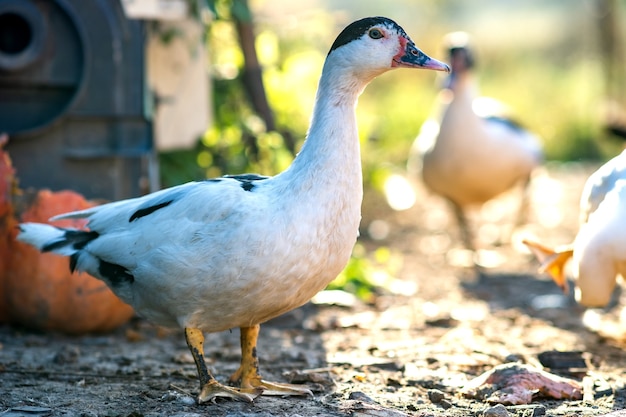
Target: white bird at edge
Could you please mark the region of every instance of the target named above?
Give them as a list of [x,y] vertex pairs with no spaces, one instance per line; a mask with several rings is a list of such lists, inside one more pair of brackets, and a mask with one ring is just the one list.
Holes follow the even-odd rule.
[[[304,304],[339,274],[349,259],[358,234],[363,192],[359,142],[355,112],[358,97],[370,81],[388,70],[404,67],[449,71],[448,65],[424,55],[398,24],[385,17],[369,17],[351,23],[338,36],[331,47],[323,67],[310,126],[304,145],[288,169],[272,178],[251,174],[229,176],[184,184],[143,196],[57,216],[52,219],[88,218],[87,230],[66,230],[49,225],[28,223],[20,225],[19,239],[42,250],[69,256],[71,270],[85,271],[102,280],[140,315],[160,325],[182,327],[197,368],[200,382],[199,404],[221,396],[248,401],[261,394],[311,395],[306,387],[264,381],[259,374],[256,347],[260,324]],[[240,327],[242,356],[240,366],[230,379],[232,383],[239,382],[239,389],[218,383],[207,368],[203,350],[204,332],[217,332]]]
[[408,174],[417,177],[421,177],[427,188],[450,202],[460,227],[462,240],[467,249],[475,250],[473,238],[465,213],[469,207],[481,205],[520,183],[524,182],[524,195],[521,202],[517,222],[523,224],[527,203],[527,188],[532,170],[539,165],[543,158],[540,143],[537,137],[509,118],[506,106],[495,99],[479,96],[477,81],[474,73],[475,59],[469,43],[469,36],[463,32],[455,32],[448,35],[445,40],[452,70],[447,79],[447,84],[438,96],[434,114],[425,121],[411,149],[408,162]]
[[555,282],[565,293],[569,292],[565,269],[566,263],[572,258],[572,274],[576,284],[575,297],[580,304],[587,307],[605,307],[609,302],[619,274],[626,279],[626,194],[626,151],[605,163],[587,179],[581,194],[580,203],[579,230],[573,242],[553,249],[529,238],[523,241],[531,250],[541,263],[539,271],[550,275]]

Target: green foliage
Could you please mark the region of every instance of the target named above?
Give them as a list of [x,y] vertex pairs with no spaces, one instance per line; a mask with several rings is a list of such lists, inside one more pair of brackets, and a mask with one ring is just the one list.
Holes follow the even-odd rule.
[[271,175],[281,171],[287,167],[293,158],[292,153],[286,149],[284,137],[279,132],[268,132],[262,119],[253,111],[243,85],[241,77],[243,58],[238,41],[238,37],[231,19],[232,14],[245,15],[243,4],[236,0],[213,0],[207,2],[216,19],[207,29],[207,45],[212,65],[214,124],[204,133],[194,150],[163,153],[160,157],[162,184],[166,186],[200,178],[215,177],[230,173],[256,172]]
[[340,289],[354,294],[359,298],[367,302],[374,302],[375,296],[384,291],[388,291],[396,279],[394,275],[398,271],[401,261],[399,255],[393,254],[389,248],[385,247],[380,247],[369,253],[362,244],[356,243],[352,256],[346,267],[342,272],[326,289],[331,290]]

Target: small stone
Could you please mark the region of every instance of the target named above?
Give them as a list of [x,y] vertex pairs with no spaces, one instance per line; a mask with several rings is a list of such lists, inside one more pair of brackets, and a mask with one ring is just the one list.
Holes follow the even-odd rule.
[[52,359],[53,363],[60,365],[64,365],[77,363],[80,357],[81,353],[79,348],[75,346],[69,345],[65,345],[57,351]]
[[189,396],[182,396],[177,400],[182,404],[191,406],[196,404],[196,400],[193,398]]
[[394,378],[388,378],[386,382],[386,385],[389,387],[397,388],[403,386],[402,382]]
[[409,404],[406,406],[407,410],[412,411],[418,411],[418,409],[415,405],[411,404]]
[[453,404],[449,401],[445,399],[443,399],[439,404],[442,408],[446,410],[452,408],[453,406]]
[[445,394],[441,391],[436,389],[431,389],[429,390],[428,391],[428,397],[431,402],[435,404],[437,404],[441,402],[445,398]]
[[522,354],[514,353],[509,353],[504,359],[504,363],[515,362],[526,363]]
[[546,414],[546,409],[543,405],[539,405],[533,409],[532,417],[538,417],[545,416]]
[[354,391],[349,394],[348,398],[349,400],[353,400],[360,401],[365,403],[376,404],[377,402],[370,397],[368,396],[364,393],[360,391]]
[[174,401],[179,397],[176,392],[169,391],[162,395],[161,400],[169,402],[170,401]]
[[494,406],[487,409],[483,412],[483,417],[507,417],[510,415],[509,414],[505,407],[501,404],[498,404]]

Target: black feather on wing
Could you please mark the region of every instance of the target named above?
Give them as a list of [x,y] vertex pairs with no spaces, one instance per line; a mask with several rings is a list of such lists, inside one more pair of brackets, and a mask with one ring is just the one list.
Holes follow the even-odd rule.
[[162,208],[167,206],[173,202],[173,200],[169,200],[164,202],[155,204],[154,205],[139,209],[133,213],[129,219],[129,222],[133,222],[132,221],[148,215]]
[[262,181],[271,177],[256,174],[252,174],[248,173],[249,174],[229,175],[225,175],[224,178],[229,178],[234,179],[240,182],[242,188],[246,191],[251,191],[254,187],[256,181]]
[[129,223],[141,218],[149,215],[167,206],[176,201],[180,200],[188,191],[190,187],[176,187],[170,192],[156,196],[145,203],[136,210],[129,218]]

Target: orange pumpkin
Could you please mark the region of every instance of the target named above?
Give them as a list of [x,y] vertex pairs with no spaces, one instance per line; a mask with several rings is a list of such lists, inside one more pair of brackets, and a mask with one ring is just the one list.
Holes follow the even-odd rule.
[[[14,323],[41,330],[52,330],[72,334],[109,331],[127,322],[133,315],[132,308],[117,298],[103,282],[85,273],[70,273],[68,258],[41,252],[30,246],[15,240],[18,231],[15,227],[12,231],[10,262],[4,278],[4,296],[10,320]],[[48,190],[42,190],[37,193],[35,200],[20,216],[21,222],[34,222],[47,223],[49,218],[58,214],[94,206],[80,195],[70,191],[52,192]],[[60,227],[83,228],[86,220],[80,220],[59,220],[51,223]]]
[[8,262],[10,255],[10,248],[11,236],[10,232],[17,224],[12,203],[12,198],[16,188],[15,172],[8,154],[2,149],[8,140],[8,136],[5,133],[0,136],[0,323],[8,322],[8,310],[5,302],[3,302],[5,277],[8,266]]

